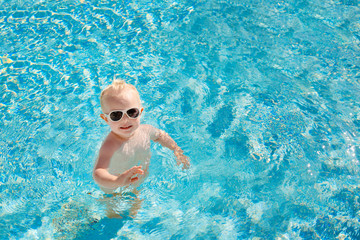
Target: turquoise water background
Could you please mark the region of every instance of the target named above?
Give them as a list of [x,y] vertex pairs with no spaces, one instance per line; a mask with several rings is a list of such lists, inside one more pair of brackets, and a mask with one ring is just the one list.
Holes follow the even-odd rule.
[[[96,1],[92,0],[60,1],[0,0],[0,239],[284,239],[360,239],[360,202],[359,198],[360,122],[360,6],[357,0],[293,1],[228,0],[190,1]],[[116,76],[137,86],[146,109],[142,121],[167,131],[191,159],[192,167],[186,172],[177,167],[172,152],[153,144],[153,155],[149,178],[141,187],[140,197],[143,201],[136,218],[108,219],[101,201],[104,196],[91,178],[92,168],[101,144],[109,129],[100,118],[99,93]],[[132,200],[125,197],[118,202],[125,211]]]

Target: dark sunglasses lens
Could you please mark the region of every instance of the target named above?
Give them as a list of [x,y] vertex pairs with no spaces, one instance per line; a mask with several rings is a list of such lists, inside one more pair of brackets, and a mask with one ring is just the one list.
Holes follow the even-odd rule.
[[139,109],[133,108],[131,110],[130,108],[127,112],[127,115],[131,118],[136,118],[138,117],[140,113]]
[[123,113],[120,111],[114,111],[116,112],[111,112],[110,115],[111,120],[114,121],[119,121],[122,117]]

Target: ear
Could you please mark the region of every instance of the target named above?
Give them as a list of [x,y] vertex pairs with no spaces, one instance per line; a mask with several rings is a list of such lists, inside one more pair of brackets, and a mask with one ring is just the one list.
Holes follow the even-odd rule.
[[100,117],[107,123],[108,123],[108,119],[106,118],[105,114],[100,114]]

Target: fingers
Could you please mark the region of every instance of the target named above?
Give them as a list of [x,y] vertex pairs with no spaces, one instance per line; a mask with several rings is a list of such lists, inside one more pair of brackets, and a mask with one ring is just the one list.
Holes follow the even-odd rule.
[[183,169],[188,169],[190,166],[189,158],[183,155],[181,157],[180,155],[177,159],[177,165],[179,165],[183,164]]
[[185,163],[184,161],[183,164],[183,169],[187,169],[190,167],[190,163],[187,158]]
[[142,170],[142,166],[135,166],[130,169],[126,171],[125,172],[125,173],[130,175],[133,176],[137,174],[142,174],[140,175],[144,174],[144,171]]
[[134,183],[139,180],[139,177],[135,175],[143,175],[144,173],[143,169],[142,171],[142,166],[135,166],[126,171],[122,174],[124,183],[122,184],[127,185]]

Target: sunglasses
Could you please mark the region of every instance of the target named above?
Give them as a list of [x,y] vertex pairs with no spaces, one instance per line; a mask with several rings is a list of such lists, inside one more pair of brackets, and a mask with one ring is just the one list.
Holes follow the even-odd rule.
[[136,108],[129,108],[131,109],[123,110],[115,110],[113,111],[108,114],[103,114],[112,121],[115,122],[120,121],[124,115],[125,114],[131,119],[135,119],[139,117],[141,113],[140,109]]

